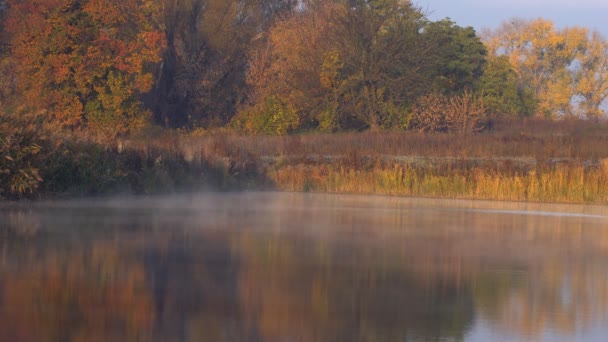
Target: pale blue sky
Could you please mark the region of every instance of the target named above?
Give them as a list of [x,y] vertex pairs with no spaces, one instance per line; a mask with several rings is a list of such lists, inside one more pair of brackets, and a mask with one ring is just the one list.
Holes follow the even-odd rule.
[[413,2],[422,8],[434,20],[449,17],[460,26],[473,26],[478,32],[483,28],[497,28],[504,21],[514,17],[519,17],[529,19],[541,17],[552,20],[559,27],[578,25],[592,29],[596,29],[608,38],[608,0],[471,0],[413,0]]

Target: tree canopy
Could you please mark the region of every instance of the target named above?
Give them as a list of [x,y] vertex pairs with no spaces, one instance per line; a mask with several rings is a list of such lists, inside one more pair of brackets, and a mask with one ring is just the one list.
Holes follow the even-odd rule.
[[448,18],[432,22],[412,1],[393,0],[0,0],[0,108],[4,111],[24,103],[58,129],[89,132],[102,139],[111,139],[150,124],[185,129],[210,128],[229,125],[250,133],[281,134],[303,130],[333,131],[392,128],[409,130],[424,121],[415,113],[432,113],[438,108],[452,112],[447,103],[475,103],[477,119],[487,114],[518,116],[537,115],[556,118],[568,115],[602,118],[608,91],[608,43],[600,34],[581,27],[557,28],[549,19],[513,19],[479,37],[473,28],[460,26]]
[[152,88],[154,81],[153,67],[160,61],[160,53],[164,47],[163,35],[152,23],[158,9],[148,0],[126,0],[118,2],[111,0],[48,0],[44,1],[24,0],[9,0],[10,6],[6,29],[12,38],[11,51],[15,61],[18,87],[28,105],[47,111],[48,119],[58,126],[75,129],[88,128],[106,137],[112,137],[144,124],[148,115],[142,107],[140,96]]
[[280,96],[296,109],[303,125],[324,130],[376,128],[402,125],[409,105],[418,97],[432,91],[444,92],[450,94],[461,93],[467,88],[472,89],[482,72],[485,61],[485,48],[472,28],[461,28],[450,21],[430,22],[412,3],[394,0],[378,1],[323,2],[279,21],[269,30],[269,44],[254,51],[247,79],[251,87],[250,106],[243,111],[244,116],[272,115],[263,105],[269,97]]
[[606,39],[599,34],[582,27],[567,27],[559,30],[550,20],[540,18],[533,20],[514,19],[503,23],[500,28],[486,33],[484,39],[489,51],[496,56],[506,56],[517,74],[518,82],[529,88],[538,100],[537,113],[542,116],[557,117],[568,115],[586,116],[594,118],[606,115],[601,106],[608,96],[608,89],[606,81],[608,76],[608,52]]

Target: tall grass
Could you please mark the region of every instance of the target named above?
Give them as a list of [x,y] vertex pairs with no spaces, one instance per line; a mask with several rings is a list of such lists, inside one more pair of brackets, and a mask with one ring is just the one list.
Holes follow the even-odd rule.
[[270,172],[270,176],[278,189],[290,191],[302,191],[373,194],[413,196],[521,201],[576,203],[608,203],[608,163],[604,162],[601,167],[589,168],[582,166],[559,165],[552,167],[536,167],[530,171],[507,172],[480,168],[466,169],[452,169],[448,172],[431,168],[419,168],[397,165],[391,167],[375,166],[369,169],[358,169],[333,165],[302,165],[281,167]]

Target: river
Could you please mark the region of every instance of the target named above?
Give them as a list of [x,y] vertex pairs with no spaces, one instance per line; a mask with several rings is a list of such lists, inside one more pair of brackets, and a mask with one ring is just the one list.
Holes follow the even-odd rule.
[[582,206],[297,193],[212,193],[208,194],[0,204],[0,341],[605,341],[608,337],[608,207]]

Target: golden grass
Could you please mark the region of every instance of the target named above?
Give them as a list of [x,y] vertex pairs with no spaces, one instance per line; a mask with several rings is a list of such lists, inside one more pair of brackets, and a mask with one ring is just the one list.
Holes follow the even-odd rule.
[[478,168],[469,170],[452,170],[448,173],[436,172],[431,169],[414,168],[398,165],[391,167],[377,166],[367,170],[331,165],[304,165],[280,167],[269,172],[269,176],[279,190],[393,195],[497,200],[572,203],[608,203],[608,163],[604,163],[600,168],[562,165],[549,168],[538,167],[525,173],[502,173],[498,171]]

